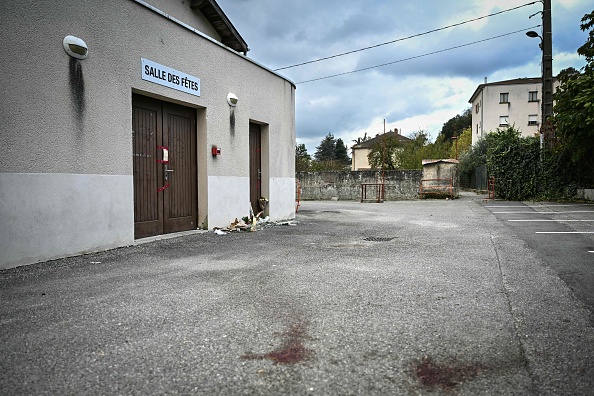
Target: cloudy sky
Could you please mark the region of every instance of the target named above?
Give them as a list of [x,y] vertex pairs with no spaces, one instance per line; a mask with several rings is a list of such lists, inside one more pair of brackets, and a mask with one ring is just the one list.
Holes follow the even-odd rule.
[[[369,0],[217,0],[221,7],[249,45],[249,57],[273,70],[396,40],[391,44],[297,67],[277,71],[297,84],[296,97],[296,123],[297,143],[304,143],[311,155],[328,132],[351,146],[352,141],[366,132],[372,136],[382,132],[385,118],[387,131],[397,127],[405,136],[420,129],[428,131],[434,140],[444,123],[469,107],[468,100],[476,88],[486,78],[491,82],[523,77],[538,77],[541,73],[539,40],[526,37],[525,31],[534,30],[540,33],[541,15],[529,16],[542,10],[542,3],[523,0]],[[586,62],[575,52],[585,42],[587,35],[579,29],[580,19],[594,8],[590,0],[552,0],[553,48],[553,74],[569,66],[580,68]],[[310,82],[306,81],[365,68],[372,69]],[[436,51],[444,51],[432,55],[422,56]],[[387,63],[391,65],[372,68]],[[462,22],[479,19],[470,23]]]

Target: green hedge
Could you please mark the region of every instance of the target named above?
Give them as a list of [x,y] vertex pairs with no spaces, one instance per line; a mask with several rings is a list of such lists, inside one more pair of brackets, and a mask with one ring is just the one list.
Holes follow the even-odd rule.
[[[487,135],[482,143],[475,145],[477,149],[484,150],[486,144],[486,156],[483,157],[486,162],[489,175],[496,178],[496,197],[505,199],[516,200],[569,199],[575,197],[577,187],[576,172],[569,153],[561,148],[549,149],[541,149],[539,138],[535,137],[521,137],[521,133],[512,127],[503,130],[499,129]],[[476,156],[469,155],[468,160],[476,161]]]

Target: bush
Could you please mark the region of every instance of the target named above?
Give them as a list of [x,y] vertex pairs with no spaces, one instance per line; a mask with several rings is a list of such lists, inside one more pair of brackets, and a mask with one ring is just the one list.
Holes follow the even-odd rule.
[[474,146],[461,157],[461,172],[468,174],[478,167],[486,164],[489,175],[496,179],[496,195],[501,198],[511,200],[525,200],[566,199],[574,197],[578,185],[576,175],[578,174],[571,160],[572,156],[570,150],[561,147],[541,149],[539,137],[521,137],[520,132],[513,127],[502,130],[498,129],[477,142]]
[[538,196],[538,182],[540,167],[540,144],[539,139],[534,137],[524,138],[520,137],[520,133],[513,126],[503,130],[499,129],[490,135],[487,151],[487,168],[490,176],[495,177],[497,187],[496,192],[499,197],[512,200],[526,200]]

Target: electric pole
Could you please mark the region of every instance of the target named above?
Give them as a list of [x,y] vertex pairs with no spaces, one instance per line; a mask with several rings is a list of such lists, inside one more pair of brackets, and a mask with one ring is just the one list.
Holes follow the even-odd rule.
[[551,0],[543,0],[543,8],[542,19],[543,23],[542,38],[542,84],[543,88],[542,99],[542,122],[541,129],[546,127],[547,120],[553,113],[553,83],[552,60],[552,33],[551,10]]

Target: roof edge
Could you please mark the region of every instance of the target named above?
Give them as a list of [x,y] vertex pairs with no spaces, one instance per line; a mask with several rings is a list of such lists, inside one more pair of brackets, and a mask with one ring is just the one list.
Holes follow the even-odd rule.
[[389,138],[395,137],[399,139],[400,142],[410,141],[411,139],[397,132],[391,131],[379,134],[374,137],[364,141],[360,143],[354,144],[350,149],[366,149],[370,148],[377,142],[384,138],[384,137]]
[[[207,19],[220,36],[222,42],[238,52],[248,53],[249,49],[247,43],[242,37],[216,1],[217,0],[192,0],[190,7],[193,10],[199,10]],[[214,16],[220,18],[220,21],[212,17]]]
[[[542,77],[525,77],[523,78],[518,78],[512,79],[479,84],[470,98],[468,103],[472,103],[480,91],[486,87],[490,86],[507,85],[516,85],[529,84],[542,83]],[[558,78],[554,75],[553,80],[555,80]]]
[[142,0],[130,0],[154,12],[184,28],[207,40],[255,65],[288,82],[296,89],[296,83],[284,76],[254,60],[229,47],[207,35],[201,32],[189,25],[181,21],[159,9],[149,4]]

